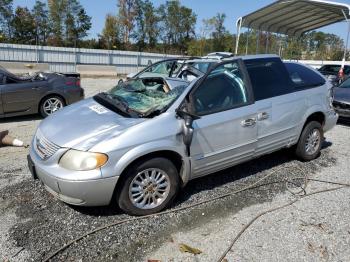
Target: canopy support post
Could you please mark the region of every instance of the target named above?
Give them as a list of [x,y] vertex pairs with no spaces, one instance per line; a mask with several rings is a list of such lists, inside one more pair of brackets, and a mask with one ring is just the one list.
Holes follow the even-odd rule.
[[249,40],[249,36],[250,36],[251,29],[249,29],[247,30],[246,45],[245,54],[248,55]]
[[342,68],[343,70],[345,66],[345,62],[347,57],[347,53],[349,41],[350,31],[350,18],[349,20],[347,16],[344,11],[343,9],[342,11],[346,21],[348,24],[348,29],[346,41],[344,52],[342,63]]
[[260,53],[259,52],[260,42],[260,32],[261,31],[257,30],[256,35],[256,54]]
[[266,46],[265,53],[266,55],[269,51],[269,34],[270,33],[266,32]]
[[240,17],[237,21],[236,25],[237,29],[236,44],[235,49],[235,53],[236,57],[238,55],[238,51],[240,38],[242,23],[242,17]]

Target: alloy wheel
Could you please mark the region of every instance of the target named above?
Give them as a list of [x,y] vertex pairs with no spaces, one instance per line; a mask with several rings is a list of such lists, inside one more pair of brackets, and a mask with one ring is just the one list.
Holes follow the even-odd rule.
[[167,198],[169,194],[170,190],[170,179],[167,173],[162,170],[155,168],[151,168],[145,170],[138,173],[132,181],[129,187],[129,197],[133,205],[138,208],[143,209],[152,209],[157,207],[161,205]]
[[312,155],[316,153],[320,145],[321,141],[321,135],[319,130],[318,129],[314,129],[308,134],[305,145],[305,150],[308,155]]
[[55,112],[59,110],[64,106],[62,101],[58,98],[54,97],[50,98],[48,98],[43,104],[43,110],[45,114],[50,115]]

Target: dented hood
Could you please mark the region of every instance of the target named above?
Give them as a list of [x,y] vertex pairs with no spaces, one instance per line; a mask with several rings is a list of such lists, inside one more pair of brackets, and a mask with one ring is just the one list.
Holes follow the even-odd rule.
[[90,148],[106,139],[117,136],[124,132],[127,129],[148,119],[134,118],[125,118],[106,108],[90,98],[74,104],[59,111],[42,121],[39,127],[40,131],[48,140],[61,147],[72,148],[79,150],[89,150]]

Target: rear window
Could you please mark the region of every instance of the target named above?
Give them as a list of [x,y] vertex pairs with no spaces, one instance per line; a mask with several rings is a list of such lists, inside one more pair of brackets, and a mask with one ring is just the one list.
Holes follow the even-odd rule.
[[331,73],[338,73],[341,67],[341,65],[325,65],[323,66],[318,70]]
[[287,71],[282,61],[278,58],[269,58],[265,59],[261,59],[247,60],[244,61],[248,71],[251,80],[252,86],[254,92],[255,100],[257,101],[265,99],[290,93],[294,91],[293,85],[291,81]]
[[285,63],[285,65],[289,73],[291,79],[294,84],[295,88],[300,89],[320,86],[325,84],[326,80],[321,76],[312,70],[300,64],[292,63]]
[[[322,72],[335,74],[339,73],[341,66],[342,65],[325,65],[323,66],[318,70]],[[350,74],[350,66],[345,65],[344,68],[344,73],[346,74]]]

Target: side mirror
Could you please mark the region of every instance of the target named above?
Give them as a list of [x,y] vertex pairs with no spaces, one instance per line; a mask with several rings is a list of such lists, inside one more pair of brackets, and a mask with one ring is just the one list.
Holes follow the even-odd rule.
[[186,147],[188,156],[190,156],[190,147],[192,142],[194,130],[193,127],[193,122],[198,119],[200,119],[200,117],[191,113],[188,112],[182,109],[177,109],[176,112],[178,116],[184,120],[184,124],[182,130],[183,137],[183,141]]

